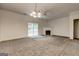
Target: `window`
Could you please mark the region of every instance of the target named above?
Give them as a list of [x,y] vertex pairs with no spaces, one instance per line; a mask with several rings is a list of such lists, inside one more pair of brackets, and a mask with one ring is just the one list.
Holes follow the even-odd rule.
[[38,34],[38,23],[28,23],[28,36],[37,36]]

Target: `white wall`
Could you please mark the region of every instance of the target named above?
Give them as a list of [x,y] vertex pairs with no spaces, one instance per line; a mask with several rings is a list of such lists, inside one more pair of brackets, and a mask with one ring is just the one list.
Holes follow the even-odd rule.
[[49,26],[51,27],[52,31],[52,35],[56,35],[69,37],[69,17],[62,17],[64,18],[54,19],[50,21],[49,22]]
[[44,28],[51,28],[52,32],[52,35],[57,35],[70,37],[70,39],[73,39],[74,38],[73,33],[74,35],[74,29],[73,24],[74,26],[73,20],[75,19],[79,19],[79,11],[77,11],[70,13],[69,17],[65,17],[57,19],[47,20],[49,21],[43,20],[41,20],[35,19],[31,17],[22,15],[8,11],[2,10],[0,10],[0,41],[10,40],[13,39],[27,37],[28,29],[27,31],[28,27],[27,29],[27,23],[30,22],[35,22],[39,24],[39,35],[41,35],[46,34],[44,32]]
[[43,32],[43,27],[47,25],[45,25],[46,23],[46,21],[35,19],[31,17],[23,15],[22,15],[8,11],[2,10],[0,10],[0,18],[1,16],[0,21],[1,21],[0,26],[1,26],[0,29],[1,29],[0,32],[1,39],[0,40],[1,41],[9,40],[18,38],[22,38],[27,37],[28,31],[28,27],[27,26],[28,22],[37,22],[39,25],[39,35],[43,34],[42,30]]
[[74,39],[74,21],[75,19],[79,19],[79,10],[74,12],[73,12],[69,14],[69,17],[65,17],[57,19],[53,19],[50,21],[49,22],[49,26],[51,27],[52,31],[52,35],[66,36],[71,38],[69,39]]

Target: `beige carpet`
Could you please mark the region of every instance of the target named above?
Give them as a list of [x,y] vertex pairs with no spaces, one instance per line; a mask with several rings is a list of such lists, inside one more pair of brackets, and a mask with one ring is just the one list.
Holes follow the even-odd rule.
[[71,40],[66,38],[53,36],[54,37],[46,37],[42,38],[30,39],[32,38],[28,39],[24,38],[26,39],[18,39],[9,41],[1,42],[0,43],[0,53],[8,53],[9,56],[65,56],[63,55],[68,56],[72,56],[70,55],[74,56],[77,55],[75,56],[79,55],[79,40]]

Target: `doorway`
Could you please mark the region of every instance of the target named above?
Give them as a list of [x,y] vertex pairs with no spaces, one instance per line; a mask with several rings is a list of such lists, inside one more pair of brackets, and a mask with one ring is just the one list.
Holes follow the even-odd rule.
[[79,19],[75,19],[74,22],[74,39],[79,39]]

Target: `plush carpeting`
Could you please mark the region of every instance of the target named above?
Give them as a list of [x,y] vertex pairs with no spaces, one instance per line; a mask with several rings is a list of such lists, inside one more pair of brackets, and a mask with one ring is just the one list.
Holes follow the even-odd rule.
[[31,38],[27,39],[28,38],[21,39],[17,39],[9,41],[1,42],[0,43],[0,53],[8,53],[9,56],[65,56],[63,55],[68,56],[73,56],[77,55],[75,56],[79,55],[79,40],[71,40],[67,38],[52,36],[54,37],[49,37],[37,38],[33,38],[35,39]]

